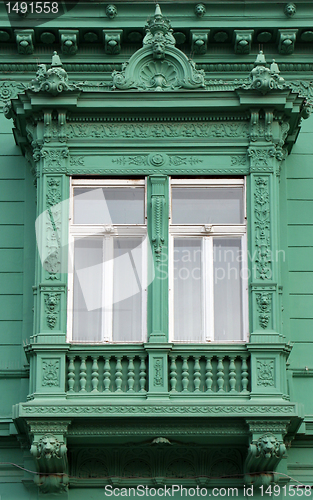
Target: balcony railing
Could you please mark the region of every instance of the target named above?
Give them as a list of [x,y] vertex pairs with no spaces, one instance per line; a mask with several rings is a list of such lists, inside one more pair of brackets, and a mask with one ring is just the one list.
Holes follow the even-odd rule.
[[[231,349],[209,346],[185,346],[181,347],[177,345],[166,354],[165,363],[162,367],[165,371],[164,376],[167,381],[165,385],[169,396],[203,395],[214,396],[224,396],[245,395],[249,394],[251,382],[249,355],[244,346],[231,346]],[[110,346],[106,351],[99,346],[83,351],[81,346],[73,345],[67,357],[67,370],[66,391],[68,395],[96,395],[106,396],[119,395],[146,396],[149,391],[149,367],[152,362],[148,350],[141,346],[135,349],[129,346]],[[154,377],[158,376],[158,366],[155,365]]]

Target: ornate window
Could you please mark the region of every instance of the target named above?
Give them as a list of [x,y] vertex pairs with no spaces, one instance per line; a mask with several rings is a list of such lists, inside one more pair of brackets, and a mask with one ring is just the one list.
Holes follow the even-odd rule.
[[[169,247],[162,254],[160,265],[161,272],[155,279],[169,279],[169,340],[177,342],[242,341],[247,340],[247,286],[245,192],[244,179],[171,179],[169,198]],[[70,237],[69,324],[70,340],[74,342],[141,342],[146,340],[147,308],[147,277],[148,261],[153,262],[152,251],[147,236],[146,181],[142,180],[72,180],[72,203],[70,223]],[[154,272],[149,277],[151,282]]]

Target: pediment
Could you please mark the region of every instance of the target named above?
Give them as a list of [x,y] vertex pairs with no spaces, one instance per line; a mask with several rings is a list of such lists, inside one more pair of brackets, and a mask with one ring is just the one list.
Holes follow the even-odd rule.
[[194,61],[190,60],[182,51],[175,47],[175,39],[172,34],[172,30],[169,21],[162,15],[160,7],[157,4],[154,17],[149,20],[146,29],[146,35],[143,41],[143,47],[134,53],[128,62],[124,64],[121,72],[115,71],[112,73],[114,89],[125,90],[133,89],[155,91],[167,91],[183,89],[196,89],[205,87],[204,80],[205,75],[203,70],[197,70]]

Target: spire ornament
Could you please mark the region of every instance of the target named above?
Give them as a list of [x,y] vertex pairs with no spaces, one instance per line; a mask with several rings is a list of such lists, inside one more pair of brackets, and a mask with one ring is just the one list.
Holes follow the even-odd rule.
[[64,91],[71,91],[76,89],[78,87],[76,85],[69,82],[67,73],[64,69],[60,57],[55,50],[52,57],[51,67],[47,70],[45,64],[39,64],[35,79],[31,81],[29,88],[31,90],[34,92],[44,91],[51,94],[55,96]]
[[273,61],[269,68],[264,55],[263,51],[260,51],[255,61],[254,66],[250,74],[249,79],[249,83],[243,85],[243,89],[254,89],[259,91],[264,95],[271,90],[276,89],[282,89],[286,87],[285,81],[279,74],[279,68],[277,64],[273,59]]

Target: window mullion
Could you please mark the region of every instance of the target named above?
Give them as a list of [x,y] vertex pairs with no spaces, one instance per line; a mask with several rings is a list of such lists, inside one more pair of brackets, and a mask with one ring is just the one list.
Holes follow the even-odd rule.
[[203,237],[203,287],[204,305],[203,309],[204,329],[204,333],[205,341],[214,341],[214,274],[213,251],[213,237]]
[[102,285],[102,294],[103,298],[102,303],[102,336],[104,341],[113,341],[113,283],[114,243],[114,239],[112,235],[106,235],[103,240],[103,262]]

